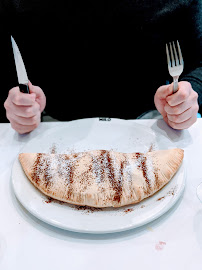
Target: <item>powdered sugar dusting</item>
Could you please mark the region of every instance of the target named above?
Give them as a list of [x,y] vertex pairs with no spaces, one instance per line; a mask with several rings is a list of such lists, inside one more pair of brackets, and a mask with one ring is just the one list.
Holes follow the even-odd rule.
[[47,188],[56,183],[56,179],[63,182],[67,189],[68,197],[72,195],[74,182],[81,184],[81,191],[84,192],[93,184],[97,184],[102,188],[105,184],[110,185],[112,190],[114,191],[113,196],[113,200],[119,203],[122,197],[123,187],[130,192],[132,182],[135,176],[135,170],[141,170],[145,180],[146,184],[144,191],[149,194],[155,182],[155,174],[151,157],[145,154],[139,153],[133,153],[133,157],[129,155],[122,153],[104,150],[96,150],[94,151],[75,153],[70,155],[62,154],[38,154],[34,168],[34,176],[39,182],[39,179],[43,179]]
[[147,186],[147,192],[150,192],[156,180],[156,176],[155,171],[154,169],[152,160],[150,156],[141,153],[137,153],[135,154],[136,160],[137,168],[141,170],[145,179]]
[[155,182],[156,178],[155,177],[153,164],[152,160],[150,156],[147,156],[146,165],[147,170],[146,175],[147,173],[147,178],[149,179],[151,187],[152,186],[153,186]]

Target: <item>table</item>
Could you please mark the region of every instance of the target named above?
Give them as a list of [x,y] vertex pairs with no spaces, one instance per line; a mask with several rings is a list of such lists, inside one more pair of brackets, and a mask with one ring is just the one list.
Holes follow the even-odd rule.
[[98,270],[109,269],[163,269],[202,270],[202,205],[196,195],[196,188],[202,180],[202,119],[198,119],[192,127],[183,131],[177,131],[167,126],[163,120],[134,120],[141,124],[149,126],[154,130],[166,135],[178,148],[184,148],[187,167],[187,175],[185,191],[177,203],[165,214],[156,220],[142,227],[119,233],[102,235],[80,234],[58,229],[42,222],[30,214],[17,200],[12,189],[11,180],[11,171],[14,160],[24,145],[39,134],[52,127],[69,124],[64,122],[44,122],[35,130],[29,134],[19,135],[11,128],[10,124],[0,124],[0,211],[1,215],[0,222],[0,270],[52,269],[63,270],[69,269],[73,270],[78,269]]

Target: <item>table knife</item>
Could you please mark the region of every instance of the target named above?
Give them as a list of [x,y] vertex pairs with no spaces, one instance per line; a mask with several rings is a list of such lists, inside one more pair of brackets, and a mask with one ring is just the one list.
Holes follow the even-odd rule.
[[11,35],[11,39],[13,51],[15,62],[17,74],[19,86],[20,91],[24,93],[29,93],[28,80],[29,82],[28,78],[24,63],[20,52],[18,47],[15,41]]

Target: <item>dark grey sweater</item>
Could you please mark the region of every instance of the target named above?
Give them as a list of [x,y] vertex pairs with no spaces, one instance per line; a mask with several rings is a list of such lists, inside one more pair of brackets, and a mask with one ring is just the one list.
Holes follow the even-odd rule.
[[194,89],[199,95],[199,102],[202,106],[202,83],[201,30],[202,0],[180,0],[176,1],[170,0],[149,1],[143,0],[68,0],[64,1],[36,0],[0,0],[0,27],[1,41],[0,45],[1,91],[0,103],[1,109],[1,122],[5,116],[3,103],[9,89],[17,84],[17,79],[10,40],[10,34],[13,35],[19,47],[25,63],[29,78],[33,84],[38,85],[43,89],[47,97],[47,104],[46,111],[54,117],[63,120],[67,120],[86,117],[108,116],[106,117],[135,118],[143,112],[154,108],[153,98],[158,86],[173,81],[168,72],[166,59],[165,44],[170,41],[179,40],[184,60],[184,71],[180,79],[189,81]]

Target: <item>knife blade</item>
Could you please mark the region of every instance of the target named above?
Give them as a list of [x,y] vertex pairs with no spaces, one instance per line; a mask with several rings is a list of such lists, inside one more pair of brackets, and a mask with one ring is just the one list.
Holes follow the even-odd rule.
[[28,78],[24,63],[20,52],[18,47],[15,41],[11,35],[11,39],[13,51],[15,62],[17,74],[19,86],[20,91],[24,93],[29,93],[28,80],[29,82]]

